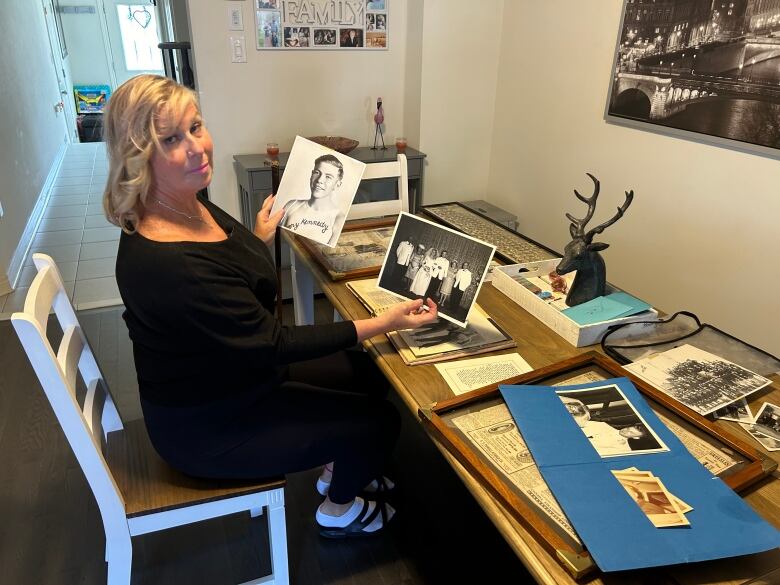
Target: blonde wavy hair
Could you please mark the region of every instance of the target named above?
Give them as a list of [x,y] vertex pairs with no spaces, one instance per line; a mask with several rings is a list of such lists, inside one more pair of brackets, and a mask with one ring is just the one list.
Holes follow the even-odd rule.
[[138,222],[142,216],[147,197],[153,185],[151,158],[155,151],[162,151],[160,139],[161,129],[176,127],[192,104],[200,111],[196,95],[193,91],[168,78],[155,75],[140,75],[125,82],[111,96],[104,115],[104,135],[107,147],[109,166],[108,179],[103,198],[104,211],[108,220],[130,234],[135,233]]

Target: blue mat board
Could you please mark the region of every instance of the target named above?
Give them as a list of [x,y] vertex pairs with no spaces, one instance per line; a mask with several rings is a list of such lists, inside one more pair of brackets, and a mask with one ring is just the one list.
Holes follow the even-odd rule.
[[[620,378],[601,382],[562,387],[500,385],[501,392],[545,480],[598,566],[607,572],[717,559],[765,551],[780,546],[780,532],[763,520],[719,478],[715,477],[688,452],[679,440],[658,418],[628,379]],[[557,395],[555,391],[598,387],[614,384],[618,387],[671,451],[601,458],[597,453]],[[655,528],[609,470],[631,467],[654,473],[673,494],[694,507],[686,516],[692,525],[684,527]]]

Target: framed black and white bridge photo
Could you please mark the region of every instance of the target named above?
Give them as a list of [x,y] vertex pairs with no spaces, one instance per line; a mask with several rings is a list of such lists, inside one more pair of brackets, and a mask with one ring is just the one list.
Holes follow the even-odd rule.
[[763,2],[749,0],[625,0],[612,73],[606,116],[607,121],[780,158],[780,2]]

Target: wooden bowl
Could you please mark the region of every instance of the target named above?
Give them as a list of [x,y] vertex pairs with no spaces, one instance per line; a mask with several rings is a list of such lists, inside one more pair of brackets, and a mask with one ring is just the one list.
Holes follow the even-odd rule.
[[307,138],[316,143],[332,149],[343,154],[347,154],[357,147],[359,143],[358,141],[349,138],[337,136],[314,136]]

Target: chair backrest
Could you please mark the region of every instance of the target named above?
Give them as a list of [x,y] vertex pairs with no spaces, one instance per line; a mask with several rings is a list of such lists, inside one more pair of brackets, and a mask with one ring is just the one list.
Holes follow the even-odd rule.
[[[60,272],[51,257],[36,253],[33,257],[38,272],[29,289],[22,312],[13,313],[11,321],[57,418],[98,502],[104,522],[125,520],[124,503],[117,485],[103,456],[103,449],[108,433],[124,428],[122,422],[96,360],[80,326],[75,312],[64,287]],[[47,323],[52,308],[64,333],[56,354],[47,336]],[[79,374],[86,388],[82,406],[78,401]]]
[[347,220],[371,218],[392,215],[397,215],[400,211],[409,211],[408,176],[406,155],[398,153],[396,161],[389,162],[373,163],[367,165],[362,180],[368,180],[392,177],[398,177],[398,199],[363,203],[357,203],[352,205],[347,216]]

